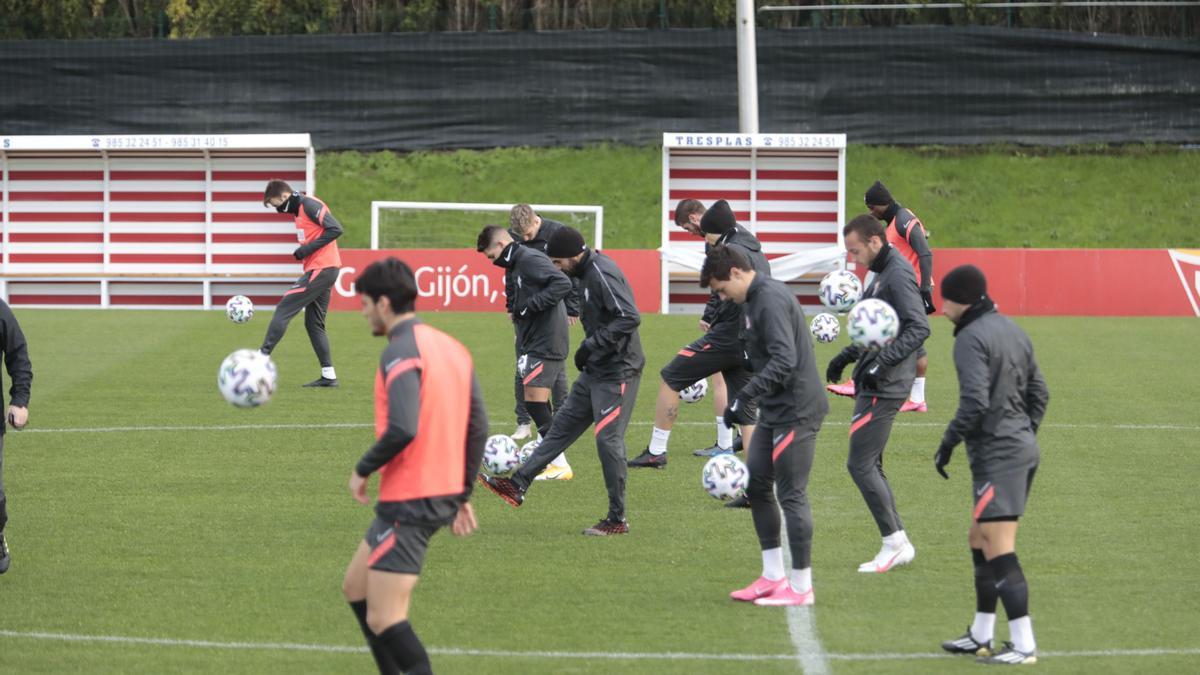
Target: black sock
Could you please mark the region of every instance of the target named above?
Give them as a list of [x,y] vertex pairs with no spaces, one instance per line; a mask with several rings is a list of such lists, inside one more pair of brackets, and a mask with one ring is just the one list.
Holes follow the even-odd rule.
[[971,549],[974,565],[974,574],[977,606],[976,611],[980,613],[995,613],[999,596],[995,586],[995,582],[990,568],[981,549]]
[[541,437],[545,438],[548,434],[553,418],[549,402],[534,402],[526,401],[525,405],[535,424]]
[[378,643],[378,638],[371,630],[367,622],[367,603],[364,599],[349,603],[352,610],[354,612],[380,671],[381,675],[399,675],[400,671],[385,648]]
[[1007,618],[1010,622],[1028,615],[1028,591],[1027,584],[1015,552],[1002,555],[992,559],[988,564],[991,569],[997,591],[1006,611]]
[[424,647],[412,628],[411,624],[406,620],[392,625],[378,635],[378,640],[389,652],[393,660],[403,672],[409,675],[433,675],[428,656]]
[[0,533],[3,533],[8,519],[6,507],[6,498],[0,498]]

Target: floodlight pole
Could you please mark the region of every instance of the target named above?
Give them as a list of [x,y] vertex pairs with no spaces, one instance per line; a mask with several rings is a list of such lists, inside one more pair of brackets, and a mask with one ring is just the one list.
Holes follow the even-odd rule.
[[739,107],[739,132],[749,134],[757,134],[759,130],[757,70],[754,0],[737,0],[737,10],[736,14],[737,30],[738,97]]

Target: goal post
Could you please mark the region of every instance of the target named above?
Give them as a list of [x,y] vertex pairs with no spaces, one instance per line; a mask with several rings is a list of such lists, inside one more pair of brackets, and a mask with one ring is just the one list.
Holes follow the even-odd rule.
[[[390,248],[456,249],[474,247],[475,238],[484,224],[493,223],[508,228],[510,211],[514,203],[475,203],[396,201],[371,201],[371,249]],[[540,216],[560,221],[581,231],[586,241],[594,249],[603,249],[603,205],[577,205],[531,204],[531,208]]]

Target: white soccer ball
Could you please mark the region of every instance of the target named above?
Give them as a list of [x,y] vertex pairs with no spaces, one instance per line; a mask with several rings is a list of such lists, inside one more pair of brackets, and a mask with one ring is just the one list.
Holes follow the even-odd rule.
[[830,343],[836,340],[840,333],[840,323],[837,317],[830,313],[820,313],[813,318],[810,323],[810,331],[815,340],[820,343]]
[[818,293],[820,300],[827,308],[839,313],[846,312],[859,301],[862,293],[862,285],[857,276],[848,271],[840,270],[827,274],[820,283]]
[[490,472],[496,474],[506,474],[515,469],[520,463],[518,446],[510,437],[503,435],[493,435],[486,440],[483,456],[483,463]]
[[270,357],[255,349],[240,349],[231,354],[222,362],[218,374],[218,386],[221,393],[228,402],[239,407],[257,407],[269,401],[276,388],[277,380],[276,368]]
[[868,298],[855,305],[847,315],[847,329],[851,341],[870,350],[879,350],[891,343],[899,333],[900,321],[896,312],[889,304],[882,300],[874,298]]
[[239,324],[248,322],[252,317],[254,313],[254,309],[253,302],[247,297],[243,295],[235,295],[228,300],[226,304],[226,313],[228,318],[233,322]]
[[519,463],[524,464],[541,444],[542,440],[541,437],[528,442],[521,446],[519,453]]
[[707,392],[708,387],[706,379],[702,379],[686,387],[679,392],[681,399],[685,402],[690,403],[694,403],[698,402],[704,398]]
[[702,470],[702,486],[712,497],[724,501],[728,501],[744,494],[750,477],[748,469],[744,462],[731,453],[713,457],[707,461]]

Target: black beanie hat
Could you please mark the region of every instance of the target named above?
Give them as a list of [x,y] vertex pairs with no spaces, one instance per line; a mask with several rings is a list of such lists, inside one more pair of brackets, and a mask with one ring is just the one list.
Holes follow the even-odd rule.
[[953,269],[943,277],[940,288],[942,297],[947,300],[965,305],[972,305],[987,297],[987,283],[984,274],[977,266],[967,264]]
[[736,227],[736,219],[731,208],[726,200],[719,200],[707,210],[701,219],[700,227],[702,232],[714,234],[724,234]]
[[580,232],[570,227],[564,227],[553,233],[548,242],[546,253],[550,258],[572,258],[583,252],[586,248],[583,236]]
[[888,206],[894,201],[888,189],[878,180],[866,191],[865,198],[865,203],[867,206],[880,205]]

